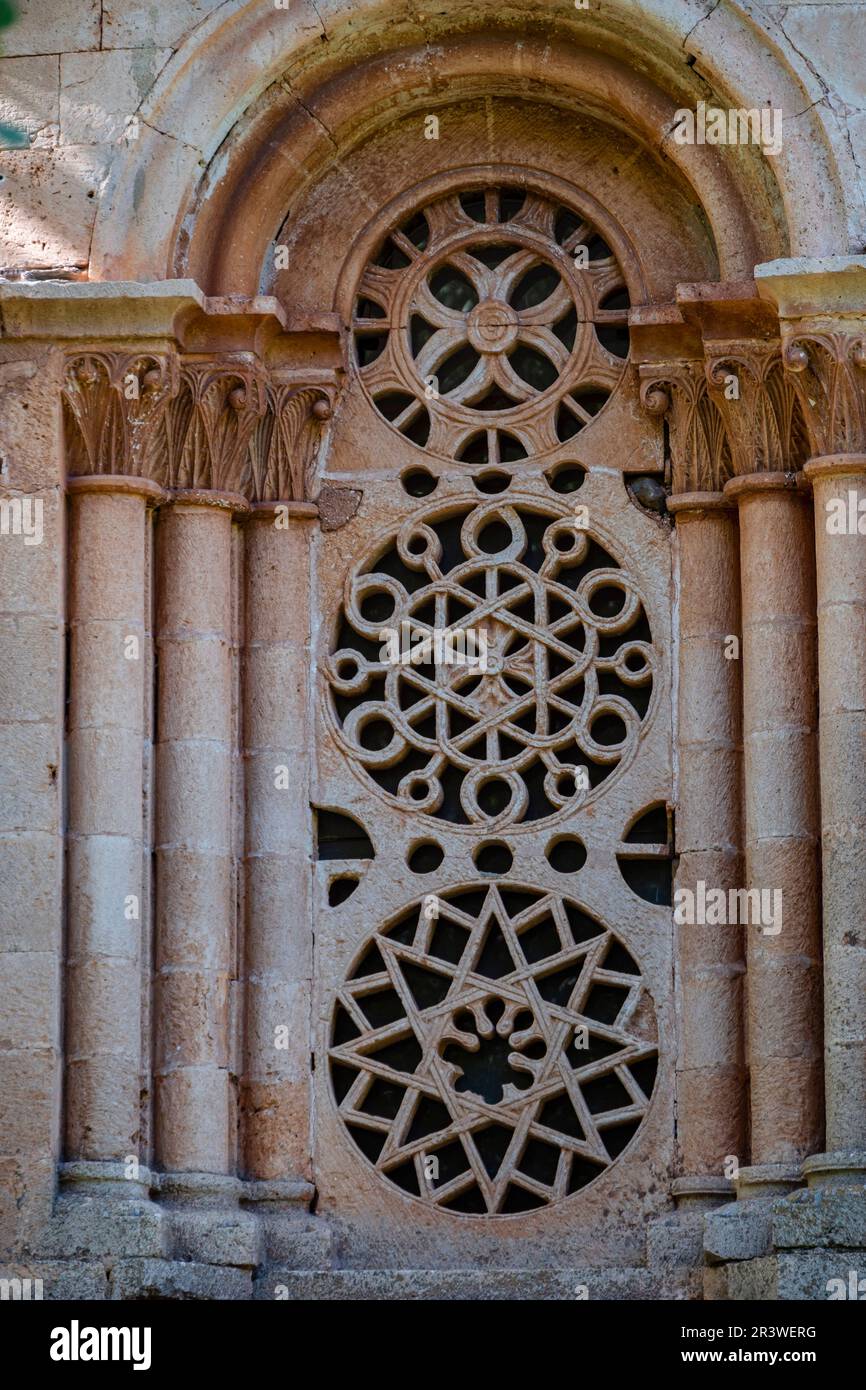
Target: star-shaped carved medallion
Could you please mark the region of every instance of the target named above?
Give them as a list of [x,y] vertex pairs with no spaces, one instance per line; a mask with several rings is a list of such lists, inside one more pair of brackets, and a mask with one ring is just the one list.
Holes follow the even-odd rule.
[[379,929],[365,947],[335,1003],[330,1057],[335,1099],[353,1141],[380,1173],[405,1191],[443,1209],[464,1214],[507,1215],[543,1206],[576,1192],[600,1174],[630,1142],[647,1111],[655,1079],[657,1047],[654,1012],[636,962],[616,936],[568,898],[535,888],[482,885],[427,898]]

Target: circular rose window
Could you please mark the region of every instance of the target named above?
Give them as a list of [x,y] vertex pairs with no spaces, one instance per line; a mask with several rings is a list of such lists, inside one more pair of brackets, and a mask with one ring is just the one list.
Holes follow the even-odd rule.
[[386,1181],[442,1210],[478,1216],[510,1215],[541,1207],[579,1191],[606,1170],[633,1139],[647,1111],[655,1083],[658,1047],[654,1009],[636,962],[619,938],[570,899],[524,885],[476,886],[427,897],[382,926],[364,946],[339,994],[333,1011],[329,1057],[334,1098],[353,1143]]
[[353,324],[356,360],[363,386],[379,412],[405,437],[435,453],[470,463],[513,461],[549,450],[572,437],[600,411],[621,378],[628,351],[628,295],[622,271],[610,247],[580,212],[527,188],[498,188],[448,194],[417,211],[389,233],[363,272],[356,294]]
[[563,507],[516,498],[512,501],[460,501],[416,514],[349,573],[336,638],[326,665],[337,735],[352,764],[398,806],[454,825],[487,830],[569,815],[597,796],[605,780],[633,759],[649,707],[657,656],[637,583],[610,552]]

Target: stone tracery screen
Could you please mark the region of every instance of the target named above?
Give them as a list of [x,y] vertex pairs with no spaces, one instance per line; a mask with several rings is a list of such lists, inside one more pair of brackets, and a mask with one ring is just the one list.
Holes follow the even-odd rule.
[[[617,462],[586,469],[577,445],[620,388],[627,349],[627,287],[617,254],[572,199],[499,181],[489,187],[426,199],[379,234],[354,280],[354,360],[345,438],[336,422],[326,485],[356,488],[362,499],[355,519],[319,540],[317,562],[317,806],[360,827],[340,851],[330,841],[319,863],[316,982],[324,1066],[317,1066],[318,1189],[332,1216],[369,1189],[370,1210],[422,1203],[438,1222],[516,1220],[566,1200],[577,1218],[603,1197],[605,1177],[627,1161],[638,1207],[672,1137],[669,1067],[670,917],[661,894],[642,890],[640,867],[669,857],[666,835],[635,844],[632,826],[657,824],[670,798],[670,554],[667,528],[633,503]],[[442,633],[463,639],[454,649],[435,645]]]
[[357,291],[353,328],[360,379],[372,402],[403,436],[433,452],[469,462],[512,461],[543,453],[575,435],[598,413],[620,380],[628,347],[628,296],[622,271],[609,246],[585,217],[551,197],[524,189],[504,187],[454,192],[414,212],[386,237],[365,269]]
[[[433,509],[409,517],[384,555],[364,562],[349,576],[338,649],[331,658],[329,674],[340,739],[350,759],[404,807],[460,825],[491,829],[546,818],[584,805],[613,771],[633,757],[652,689],[653,649],[638,591],[629,576],[586,530],[576,529],[573,511],[524,505],[512,494],[503,502],[473,500],[441,516]],[[449,648],[438,662],[431,640],[429,659],[395,662],[381,643],[382,630],[411,633],[415,642],[443,630],[483,636],[484,662],[453,662]]]

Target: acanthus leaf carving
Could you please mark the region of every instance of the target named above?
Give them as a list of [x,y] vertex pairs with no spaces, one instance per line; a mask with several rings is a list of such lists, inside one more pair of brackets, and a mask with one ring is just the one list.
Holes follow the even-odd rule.
[[268,386],[266,407],[250,436],[249,454],[252,494],[255,501],[311,501],[322,426],[332,413],[331,401],[325,388],[321,386],[300,387],[296,384],[275,383]]
[[171,489],[207,489],[249,495],[255,500],[311,500],[323,424],[332,415],[332,391],[329,385],[269,382],[261,365],[251,354],[181,358],[174,352],[89,349],[69,354],[62,392],[69,475],[106,474],[143,477]]
[[89,474],[116,474],[152,478],[153,448],[167,403],[178,388],[178,360],[172,352],[88,350],[69,354],[63,386],[64,419],[69,475],[78,476]]
[[858,453],[866,451],[866,333],[861,329],[855,332],[814,332],[795,330],[786,336],[783,354],[785,367],[800,405],[808,432],[812,455],[818,456],[840,453]]
[[641,385],[640,390],[641,402],[649,414],[670,416],[672,487],[673,494],[720,491],[733,473],[731,452],[722,417],[709,394],[703,362],[685,361],[645,365],[640,368]]
[[250,482],[249,439],[266,406],[266,391],[263,373],[251,357],[183,361],[179,389],[166,412],[165,429],[166,485],[178,489],[211,489],[246,494]]
[[800,469],[808,456],[808,443],[798,400],[784,367],[778,344],[745,340],[707,345],[706,372],[709,393],[723,420],[736,477],[766,471],[794,472]]

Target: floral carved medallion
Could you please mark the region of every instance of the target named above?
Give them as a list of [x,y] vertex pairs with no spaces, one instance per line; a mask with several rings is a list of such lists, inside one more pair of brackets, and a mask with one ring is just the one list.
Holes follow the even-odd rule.
[[418,209],[387,235],[360,276],[353,318],[356,362],[364,389],[376,407],[402,435],[431,452],[468,463],[512,461],[545,452],[572,437],[599,412],[622,377],[628,346],[628,293],[616,255],[580,211],[527,188],[498,187],[447,194]]

